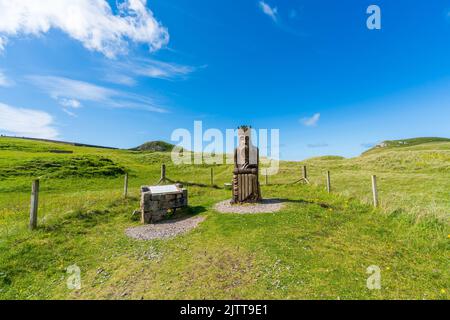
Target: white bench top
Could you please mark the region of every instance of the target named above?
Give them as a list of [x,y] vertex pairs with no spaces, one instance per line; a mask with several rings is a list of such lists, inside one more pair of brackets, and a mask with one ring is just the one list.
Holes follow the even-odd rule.
[[154,194],[165,194],[178,193],[183,192],[175,185],[165,185],[163,186],[150,186],[148,187],[151,193]]

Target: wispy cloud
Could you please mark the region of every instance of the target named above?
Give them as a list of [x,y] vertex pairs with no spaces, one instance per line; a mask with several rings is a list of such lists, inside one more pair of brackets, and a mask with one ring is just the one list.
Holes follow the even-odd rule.
[[81,42],[87,49],[100,52],[110,58],[127,53],[128,49],[128,41],[147,44],[150,50],[158,50],[169,42],[169,32],[155,18],[152,11],[147,8],[147,0],[125,0],[117,4],[117,8],[112,8],[107,0],[51,0],[29,1],[18,1],[0,0],[0,49],[4,48],[8,38],[26,35],[39,36],[48,32],[52,29],[59,29],[74,39]]
[[108,61],[105,69],[107,74],[105,80],[113,83],[130,86],[134,86],[137,82],[135,78],[139,77],[150,78],[154,78],[168,80],[184,80],[192,73],[198,69],[196,67],[160,61],[148,58],[146,59],[136,59],[128,61]]
[[271,7],[270,5],[263,1],[259,1],[259,6],[263,13],[265,14],[271,18],[276,22],[278,18],[278,11],[277,7]]
[[14,107],[6,104],[0,103],[0,129],[3,133],[13,135],[31,137],[52,139],[58,137],[58,131],[53,126],[53,120],[52,116],[45,112],[36,110]]
[[309,127],[313,127],[317,126],[318,123],[320,119],[321,115],[320,113],[317,113],[312,116],[313,117],[308,117],[300,119],[300,123],[304,125],[305,126]]
[[271,7],[268,3],[264,1],[259,1],[259,7],[263,13],[271,18],[275,26],[281,30],[294,36],[302,37],[306,35],[304,31],[299,29],[292,23],[299,19],[299,12],[295,9],[285,10],[287,11],[283,14],[279,11],[277,7]]
[[26,77],[32,83],[48,94],[51,98],[57,101],[65,108],[70,107],[75,108],[80,107],[82,102],[93,102],[103,106],[117,108],[129,108],[145,110],[160,113],[166,113],[168,110],[159,106],[158,101],[154,98],[145,97],[140,95],[125,92],[93,84],[87,82],[60,77],[50,76],[39,76],[33,75]]
[[133,72],[138,75],[146,77],[167,79],[182,78],[193,72],[196,68],[189,66],[181,65],[173,63],[168,63],[151,59],[144,60],[140,60],[138,64],[134,64],[135,69],[133,69]]
[[14,82],[12,80],[8,79],[4,72],[1,69],[0,72],[0,87],[10,87],[14,85]]
[[68,110],[71,109],[78,109],[82,107],[82,105],[78,100],[74,99],[59,98],[58,103],[63,107],[63,111],[68,115],[72,117],[77,117],[77,114],[76,116],[75,112]]
[[67,99],[75,99],[99,102],[107,100],[117,94],[114,90],[95,85],[90,83],[71,79],[62,77],[50,76],[40,76],[32,75],[26,77],[34,84],[48,93],[54,100]]
[[77,114],[65,108],[61,109],[63,110],[63,112],[70,116],[75,118],[78,117]]
[[[112,74],[110,70],[106,71],[108,72],[106,76],[104,78],[105,81],[116,84],[128,86],[132,86],[136,85],[136,80],[130,76],[122,74],[116,72],[112,72]],[[125,70],[117,71],[119,72],[123,72],[125,73],[130,71]]]

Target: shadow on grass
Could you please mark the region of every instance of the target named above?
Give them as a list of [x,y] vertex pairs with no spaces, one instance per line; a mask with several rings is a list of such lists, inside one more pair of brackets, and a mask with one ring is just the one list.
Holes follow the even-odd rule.
[[318,205],[323,208],[325,209],[334,208],[331,205],[323,202],[316,202],[308,200],[300,199],[292,199],[282,198],[278,198],[273,200],[277,200],[281,202],[293,203],[309,205]]
[[205,206],[189,206],[187,207],[177,209],[174,213],[168,215],[167,219],[163,221],[169,221],[173,219],[180,220],[182,220],[187,219],[207,211],[206,210]]
[[221,189],[225,189],[222,187],[220,187],[216,184],[210,185],[212,184],[199,183],[183,181],[174,180],[166,178],[166,181],[173,184],[181,184],[184,186],[193,186],[205,188]]

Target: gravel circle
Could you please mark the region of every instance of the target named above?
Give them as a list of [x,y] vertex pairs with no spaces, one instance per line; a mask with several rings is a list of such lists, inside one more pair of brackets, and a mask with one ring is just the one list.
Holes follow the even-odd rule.
[[271,213],[279,211],[284,207],[283,201],[279,199],[265,199],[260,202],[252,204],[232,205],[229,200],[227,200],[220,202],[215,205],[215,210],[222,213],[227,213],[248,214],[267,213]]
[[140,240],[165,239],[172,238],[180,234],[183,234],[195,228],[202,222],[205,220],[205,217],[197,216],[196,217],[184,218],[169,220],[162,221],[154,224],[149,224],[136,227],[129,228],[125,231],[126,235],[132,238]]

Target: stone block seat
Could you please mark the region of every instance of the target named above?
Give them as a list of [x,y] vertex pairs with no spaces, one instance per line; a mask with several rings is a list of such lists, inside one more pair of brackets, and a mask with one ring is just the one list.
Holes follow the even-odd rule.
[[188,204],[188,192],[182,185],[178,184],[174,185],[154,186],[141,186],[141,222],[145,224],[155,223],[164,219],[167,215],[169,209],[175,210],[178,208],[186,207]]

